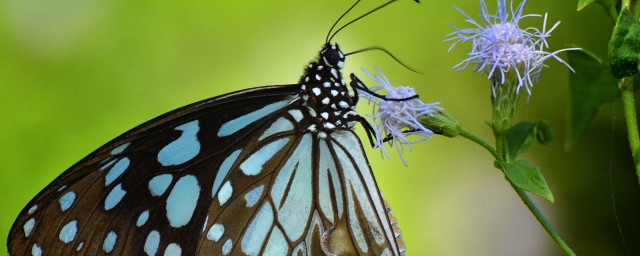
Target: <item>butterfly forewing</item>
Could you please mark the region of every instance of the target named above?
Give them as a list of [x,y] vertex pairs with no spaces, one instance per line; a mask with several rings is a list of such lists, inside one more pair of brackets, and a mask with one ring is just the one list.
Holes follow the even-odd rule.
[[[189,184],[189,178],[185,175],[191,174],[198,178],[198,185],[211,187],[218,167],[229,149],[243,140],[251,140],[252,130],[262,128],[269,115],[273,115],[292,100],[298,89],[291,93],[291,87],[271,87],[249,90],[192,104],[159,117],[128,132],[99,149],[65,172],[30,202],[13,225],[8,246],[14,255],[24,255],[39,250],[49,255],[64,255],[78,251],[83,253],[103,251],[103,243],[109,231],[119,231],[113,251],[117,252],[124,241],[133,242],[140,237],[142,229],[135,227],[142,212],[149,210],[148,224],[156,226],[167,236],[187,232],[176,239],[193,237],[188,228],[180,227],[167,232],[171,226],[166,210],[167,198],[176,184]],[[273,104],[281,106],[270,113],[266,110],[250,127],[240,127],[246,123],[237,123],[236,128],[242,128],[236,133],[225,136],[217,135],[223,123]],[[196,204],[199,208],[208,205],[207,198],[211,199],[211,191],[202,191]],[[193,213],[206,211],[206,207],[194,209]],[[166,192],[157,196],[152,194],[161,190]],[[177,154],[161,154],[174,150]],[[253,101],[239,100],[252,97]],[[204,220],[199,224],[201,230]],[[182,177],[184,182],[178,183]],[[169,184],[162,189],[164,183]],[[179,221],[174,226],[181,225]]]

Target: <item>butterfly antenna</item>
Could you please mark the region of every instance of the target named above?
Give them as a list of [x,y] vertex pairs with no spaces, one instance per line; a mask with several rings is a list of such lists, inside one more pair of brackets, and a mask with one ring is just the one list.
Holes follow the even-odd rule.
[[381,9],[390,4],[397,1],[398,0],[391,0],[374,9],[368,12],[349,22],[341,27],[335,31],[333,35],[326,41],[329,42],[330,42],[335,35],[343,29],[353,23],[361,19],[378,10]]
[[396,57],[391,53],[387,50],[383,48],[379,47],[369,47],[371,48],[367,48],[348,53],[345,54],[345,56],[349,56],[350,55],[359,53],[373,50],[377,50],[381,51],[385,53],[393,59],[398,63],[409,70],[415,73],[419,74],[424,75],[424,74],[412,68],[406,64]]
[[338,18],[332,26],[327,34],[325,43],[329,43],[329,38],[331,34],[331,33],[335,27],[336,27],[340,20],[348,14],[361,0],[357,0],[351,7]]

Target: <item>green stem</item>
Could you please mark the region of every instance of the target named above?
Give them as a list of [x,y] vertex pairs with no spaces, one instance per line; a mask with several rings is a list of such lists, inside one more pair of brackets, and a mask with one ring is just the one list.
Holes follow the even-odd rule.
[[517,187],[512,184],[512,186],[517,193],[525,204],[543,227],[547,232],[554,240],[563,250],[567,255],[576,255],[569,246],[565,243],[552,226],[536,206],[526,193],[521,189]]
[[472,141],[488,150],[496,159],[501,159],[499,155],[495,149],[489,144],[483,140],[471,133],[463,129],[460,129],[460,133],[459,135],[463,137]]
[[636,115],[634,94],[633,83],[633,78],[629,77],[623,79],[621,85],[622,95],[622,99],[627,129],[630,147],[632,155],[635,165],[636,173],[639,179],[640,184],[640,160],[637,155],[640,144],[640,137],[638,129],[637,115]]

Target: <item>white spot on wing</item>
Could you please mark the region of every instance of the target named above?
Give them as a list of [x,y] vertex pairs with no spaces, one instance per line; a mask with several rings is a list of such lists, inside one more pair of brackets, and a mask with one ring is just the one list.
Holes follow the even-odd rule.
[[222,186],[219,192],[218,193],[218,199],[221,206],[225,204],[230,198],[232,195],[233,189],[231,185],[230,181],[226,181]]
[[218,242],[224,233],[225,230],[223,225],[219,224],[215,223],[217,224],[212,225],[210,229],[207,234],[207,239],[212,240],[210,241]]
[[266,236],[269,232],[273,224],[273,212],[271,207],[269,203],[264,203],[259,211],[247,229],[242,239],[241,243],[242,251],[246,254],[253,255],[257,255],[260,251],[265,242]]
[[217,134],[217,136],[222,137],[228,136],[240,130],[254,122],[265,117],[278,110],[285,106],[290,101],[286,100],[285,101],[281,101],[270,104],[262,108],[249,113],[229,121],[223,124]]
[[77,232],[77,222],[78,221],[74,220],[66,224],[61,230],[59,234],[59,240],[66,244],[74,240]]
[[158,153],[157,160],[164,166],[169,166],[182,164],[194,158],[199,153],[201,146],[197,136],[199,129],[199,120],[195,120],[176,127],[175,130],[183,131],[180,137],[166,146]]
[[191,175],[186,175],[178,180],[175,184],[168,197],[166,203],[167,218],[171,226],[177,228],[188,224],[192,217],[198,201],[200,191],[200,187],[195,176]]
[[105,200],[104,207],[105,210],[110,210],[114,208],[122,199],[126,193],[126,191],[122,189],[122,184],[118,184],[113,188],[107,196]]

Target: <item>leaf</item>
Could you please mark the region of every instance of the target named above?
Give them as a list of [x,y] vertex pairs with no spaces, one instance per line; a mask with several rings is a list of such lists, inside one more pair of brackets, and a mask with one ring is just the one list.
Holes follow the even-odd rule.
[[536,127],[536,138],[540,144],[545,145],[543,146],[548,146],[554,141],[555,137],[550,125],[545,121],[538,121]]
[[621,94],[617,81],[611,73],[607,65],[594,55],[587,51],[584,50],[580,51],[569,51],[568,54],[569,63],[576,72],[570,73],[569,80],[570,95],[571,99],[570,138],[568,142],[569,145],[575,143],[587,127],[590,122],[596,115],[600,106],[605,103],[611,102],[619,98]]
[[581,11],[581,10],[595,2],[598,4],[607,11],[610,17],[611,17],[614,23],[617,18],[617,12],[615,4],[616,3],[612,0],[579,0],[578,3],[577,11]]
[[504,139],[505,139],[505,150],[513,160],[522,153],[526,152],[530,146],[533,140],[535,133],[535,124],[528,122],[521,122],[512,127],[506,131]]
[[593,3],[594,2],[596,1],[594,0],[579,0],[578,3],[577,11],[581,11],[583,9],[587,6]]
[[553,203],[554,199],[553,195],[538,167],[533,167],[525,161],[521,160],[510,163],[498,162],[497,164],[501,167],[507,178],[513,185],[526,191],[528,191],[541,197]]
[[515,159],[519,155],[527,151],[531,145],[535,137],[541,144],[546,146],[550,145],[554,137],[552,130],[548,123],[543,121],[539,121],[535,123],[527,122],[522,122],[517,124],[506,131],[504,139],[505,151],[510,155],[511,159]]
[[638,73],[638,59],[640,56],[640,23],[628,8],[623,8],[618,18],[617,24],[614,28],[613,34],[609,44],[609,49],[608,53],[610,62],[610,68],[615,78],[619,79],[633,75]]

